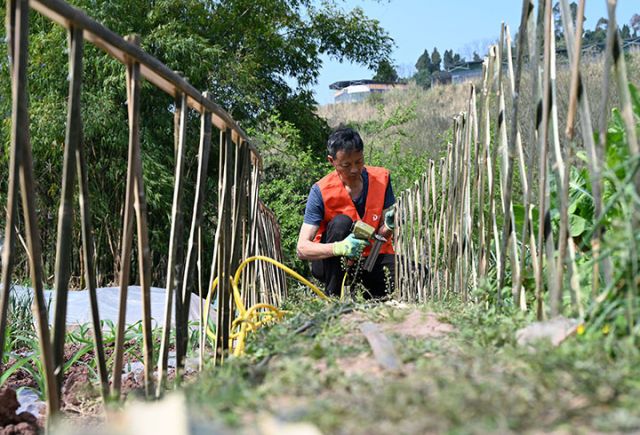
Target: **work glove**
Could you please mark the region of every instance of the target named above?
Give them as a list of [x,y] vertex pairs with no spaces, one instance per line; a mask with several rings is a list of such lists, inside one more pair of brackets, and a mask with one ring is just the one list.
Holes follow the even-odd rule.
[[350,258],[358,258],[362,253],[362,252],[369,243],[368,241],[357,239],[352,232],[348,237],[343,240],[338,242],[334,242],[333,247],[333,252],[334,256],[344,256]]
[[384,219],[384,223],[386,227],[392,230],[395,228],[395,224],[394,220],[395,216],[395,208],[392,208],[385,213]]

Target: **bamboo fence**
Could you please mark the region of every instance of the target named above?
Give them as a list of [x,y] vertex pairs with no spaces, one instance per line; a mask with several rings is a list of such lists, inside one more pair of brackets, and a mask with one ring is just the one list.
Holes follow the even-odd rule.
[[[480,86],[470,85],[467,111],[453,118],[452,137],[445,154],[439,161],[430,161],[420,180],[398,197],[395,233],[397,297],[409,301],[422,301],[455,295],[466,301],[489,301],[501,306],[506,300],[523,310],[534,309],[538,318],[562,314],[565,295],[571,302],[571,310],[580,316],[584,316],[584,302],[581,298],[579,269],[576,265],[576,244],[569,234],[569,176],[578,148],[585,150],[594,206],[593,219],[597,227],[590,235],[593,294],[612,285],[610,258],[600,254],[603,236],[602,168],[608,115],[606,102],[611,91],[612,81],[616,83],[631,155],[636,157],[639,151],[625,63],[615,18],[616,0],[608,0],[609,23],[605,56],[605,71],[602,86],[603,110],[597,125],[600,140],[596,143],[588,96],[581,75],[581,42],[584,0],[580,1],[575,24],[567,0],[559,1],[571,77],[565,129],[560,126],[556,76],[556,41],[551,0],[523,0],[521,20],[517,40],[513,45],[508,27],[503,24],[498,43],[491,47],[483,65],[483,78]],[[522,85],[524,74],[530,74],[535,118],[520,117]],[[560,214],[556,241],[552,232],[550,186],[553,181],[558,193],[553,205]],[[521,207],[519,223],[513,210],[516,204]],[[635,175],[635,191],[640,189],[640,176]],[[525,275],[534,277],[525,283]]]
[[[59,0],[8,0],[7,5],[7,38],[11,69],[13,103],[6,226],[2,256],[2,285],[0,303],[0,362],[3,356],[9,296],[15,255],[18,192],[23,208],[31,281],[34,287],[34,316],[36,320],[49,415],[54,416],[59,410],[63,376],[66,316],[70,261],[74,246],[72,232],[74,192],[77,184],[82,236],[82,254],[91,310],[96,363],[103,399],[120,398],[123,367],[125,322],[129,284],[133,282],[131,267],[135,232],[139,284],[142,290],[142,307],[144,386],[147,397],[160,396],[165,388],[172,324],[175,325],[176,375],[180,380],[189,341],[188,311],[192,292],[200,295],[199,358],[201,370],[207,355],[219,361],[229,346],[229,330],[234,310],[229,279],[219,279],[215,353],[206,352],[203,299],[217,276],[230,277],[242,259],[256,255],[264,255],[282,261],[279,227],[273,213],[259,200],[260,156],[243,131],[225,111],[172,70],[140,49],[138,36],[121,37],[90,18],[83,12]],[[125,202],[121,244],[120,299],[112,372],[108,372],[97,302],[92,223],[87,170],[82,134],[81,106],[83,46],[85,39],[122,63],[126,71],[126,81],[129,134]],[[56,250],[54,321],[50,332],[43,287],[42,255],[36,215],[32,155],[30,141],[27,73],[29,38],[29,13],[31,8],[67,29],[69,37],[69,96]],[[165,314],[156,375],[154,371],[150,303],[151,261],[140,135],[140,91],[143,78],[173,97],[175,102],[175,169],[170,241],[167,264]],[[279,304],[286,295],[286,282],[283,273],[269,265],[253,262],[246,267],[242,298],[251,303]],[[196,195],[189,214],[183,199],[183,185],[187,174],[184,157],[187,147],[187,117],[190,111],[199,112],[201,120],[197,165]],[[218,134],[220,151],[218,192],[207,195],[205,190],[213,134]],[[214,247],[204,247],[202,241],[202,219],[203,207],[217,206],[218,218]],[[202,261],[204,249],[214,249],[209,282],[205,281],[206,268]],[[189,224],[189,237],[185,244],[182,236],[185,224]]]
[[[201,369],[208,354],[221,362],[229,345],[230,328],[234,312],[229,278],[243,259],[260,254],[282,261],[279,229],[275,216],[259,199],[260,157],[242,130],[226,112],[157,59],[140,50],[137,36],[121,37],[61,0],[8,0],[7,5],[7,33],[12,79],[12,118],[6,227],[4,237],[0,307],[0,361],[3,352],[17,232],[15,228],[18,204],[22,204],[30,274],[34,289],[34,306],[49,413],[54,416],[59,410],[64,355],[66,310],[72,240],[73,201],[77,182],[85,279],[88,286],[96,361],[103,397],[120,397],[123,364],[125,319],[135,231],[139,283],[143,294],[143,333],[144,385],[147,396],[161,396],[165,387],[174,305],[177,366],[176,376],[180,378],[189,341],[188,309],[192,292],[204,297],[216,277],[220,277],[214,353],[207,354],[201,303],[199,357]],[[508,298],[522,310],[535,309],[539,318],[562,313],[565,288],[570,292],[572,308],[582,316],[583,310],[574,241],[568,235],[569,172],[579,145],[587,151],[596,226],[591,235],[593,289],[598,291],[600,278],[611,286],[611,263],[601,252],[603,215],[602,178],[604,134],[595,142],[589,104],[580,73],[580,37],[584,0],[578,10],[577,27],[573,24],[567,0],[560,0],[561,12],[572,77],[566,129],[562,135],[558,119],[555,40],[551,0],[524,0],[514,57],[509,27],[502,25],[499,43],[492,47],[484,62],[482,84],[469,86],[468,110],[453,117],[451,140],[442,159],[430,162],[420,180],[398,197],[395,245],[397,298],[410,301],[441,299],[453,295],[475,303],[489,298],[499,306]],[[86,40],[121,62],[126,71],[129,130],[126,190],[121,246],[120,299],[114,359],[109,376],[98,312],[87,166],[83,147],[81,107],[83,44]],[[49,330],[35,201],[32,153],[30,144],[27,73],[30,8],[69,30],[69,100],[57,237],[53,331]],[[155,376],[149,298],[151,262],[140,137],[140,89],[143,78],[175,99],[175,154],[176,158],[170,241],[167,258],[165,316]],[[613,68],[631,153],[639,154],[625,63],[615,22],[615,0],[608,0],[609,19],[602,101],[612,92],[609,68]],[[250,263],[242,280],[242,298],[246,304],[280,304],[287,293],[284,273],[260,262]],[[200,113],[201,125],[196,174],[196,194],[189,213],[183,198],[187,119],[190,110]],[[217,197],[217,225],[214,247],[202,246],[202,211],[209,197]],[[205,191],[209,157],[215,133],[218,137],[219,154],[218,191],[208,196]],[[520,117],[522,76],[530,73],[535,117],[527,120]],[[561,217],[556,241],[551,226],[551,180],[558,186],[557,208]],[[214,249],[208,282],[202,251]],[[608,118],[605,108],[596,127],[601,134],[606,130]],[[522,205],[520,223],[516,218],[516,204]],[[186,224],[190,224],[186,243],[182,236]],[[640,174],[634,178],[636,192],[640,187]],[[524,280],[525,272],[533,276],[533,283]],[[573,136],[578,129],[581,143]]]

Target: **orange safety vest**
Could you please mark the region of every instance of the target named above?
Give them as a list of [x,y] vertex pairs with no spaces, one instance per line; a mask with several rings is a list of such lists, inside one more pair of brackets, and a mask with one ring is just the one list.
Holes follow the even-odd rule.
[[[313,242],[320,242],[322,235],[325,231],[327,225],[336,215],[343,214],[350,217],[354,222],[361,220],[375,228],[377,233],[379,228],[384,222],[383,210],[385,195],[389,179],[389,171],[385,168],[365,166],[368,174],[368,188],[364,216],[360,219],[354,203],[341,180],[338,174],[335,170],[317,182],[324,205],[324,216]],[[392,235],[387,242],[381,247],[380,254],[394,254]],[[364,250],[363,255],[368,256],[371,249],[371,245]]]

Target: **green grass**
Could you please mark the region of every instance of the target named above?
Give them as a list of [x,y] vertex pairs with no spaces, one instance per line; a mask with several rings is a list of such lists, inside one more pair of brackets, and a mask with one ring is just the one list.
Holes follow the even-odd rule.
[[222,421],[231,426],[251,426],[256,415],[266,411],[285,421],[310,421],[326,433],[466,433],[568,430],[579,432],[640,430],[640,414],[634,398],[640,397],[640,369],[638,351],[619,341],[615,354],[603,344],[604,338],[577,335],[556,349],[541,342],[534,352],[515,344],[515,330],[532,320],[525,315],[490,312],[478,307],[464,308],[455,302],[418,308],[435,311],[456,327],[456,332],[445,338],[420,339],[391,335],[399,356],[407,368],[404,374],[373,375],[367,372],[346,376],[339,360],[370,352],[365,339],[339,319],[344,312],[357,308],[367,320],[387,323],[400,322],[408,311],[391,306],[327,305],[314,301],[300,300],[288,307],[292,312],[287,320],[252,336],[244,357],[227,361],[222,367],[210,368],[188,390],[187,395],[194,406],[194,415]]

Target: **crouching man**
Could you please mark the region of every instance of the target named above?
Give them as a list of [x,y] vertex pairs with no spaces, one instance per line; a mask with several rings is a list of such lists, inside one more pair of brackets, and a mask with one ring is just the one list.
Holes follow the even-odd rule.
[[[301,260],[311,260],[312,275],[325,284],[326,292],[332,296],[339,296],[344,275],[346,271],[341,257],[356,260],[362,255],[367,257],[371,248],[368,241],[357,239],[352,232],[353,223],[360,220],[372,226],[380,236],[387,238],[371,272],[364,271],[361,266],[357,277],[369,294],[364,296],[379,298],[390,294],[394,288],[394,252],[391,238],[394,226],[394,196],[389,171],[385,168],[364,166],[363,141],[358,133],[350,128],[339,128],[330,135],[327,145],[328,160],[335,169],[312,186],[307,202],[303,223],[300,230],[296,253]],[[346,280],[351,281],[351,276]]]

